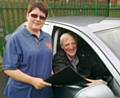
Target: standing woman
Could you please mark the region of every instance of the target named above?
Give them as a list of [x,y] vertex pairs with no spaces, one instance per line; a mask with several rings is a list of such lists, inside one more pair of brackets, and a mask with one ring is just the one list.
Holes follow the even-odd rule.
[[27,16],[26,14],[27,21],[27,25],[24,27],[14,32],[7,42],[4,57],[4,62],[3,66],[5,74],[9,75],[9,79],[5,89],[4,94],[8,98],[50,98],[54,95],[52,95],[52,91],[51,84],[44,81],[44,79],[48,78],[51,74],[52,66],[52,51],[51,38],[49,34],[42,31],[41,29],[44,24],[48,14],[48,8],[41,2],[31,2],[28,7]]

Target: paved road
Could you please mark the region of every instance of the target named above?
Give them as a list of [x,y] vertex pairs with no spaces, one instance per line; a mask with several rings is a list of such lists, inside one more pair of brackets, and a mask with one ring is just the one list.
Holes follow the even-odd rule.
[[3,91],[7,81],[7,76],[2,72],[0,72],[0,98],[7,98],[3,96]]

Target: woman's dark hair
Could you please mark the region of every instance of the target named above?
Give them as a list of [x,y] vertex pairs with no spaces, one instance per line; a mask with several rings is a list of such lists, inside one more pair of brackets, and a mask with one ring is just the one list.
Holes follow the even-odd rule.
[[48,9],[47,4],[44,4],[46,3],[41,1],[37,1],[35,2],[30,2],[28,6],[27,13],[30,13],[33,9],[38,8],[39,8],[39,10],[43,12],[44,13],[45,13],[46,18],[48,15]]

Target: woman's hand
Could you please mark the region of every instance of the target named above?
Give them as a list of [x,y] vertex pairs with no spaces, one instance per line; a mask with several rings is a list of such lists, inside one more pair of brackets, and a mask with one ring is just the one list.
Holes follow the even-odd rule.
[[53,85],[49,83],[44,81],[43,79],[39,78],[33,77],[31,84],[37,89],[41,89],[47,86],[51,86]]
[[107,82],[105,82],[105,81],[100,79],[98,80],[87,79],[85,79],[91,83],[87,83],[88,86],[95,85],[103,84],[107,84]]

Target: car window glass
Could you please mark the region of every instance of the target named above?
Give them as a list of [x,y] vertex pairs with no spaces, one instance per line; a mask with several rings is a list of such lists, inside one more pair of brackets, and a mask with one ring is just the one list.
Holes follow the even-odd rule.
[[94,33],[109,47],[112,51],[113,52],[114,52],[119,59],[120,61],[120,43],[119,45],[120,39],[120,27],[116,28],[114,28],[110,29],[97,32]]

